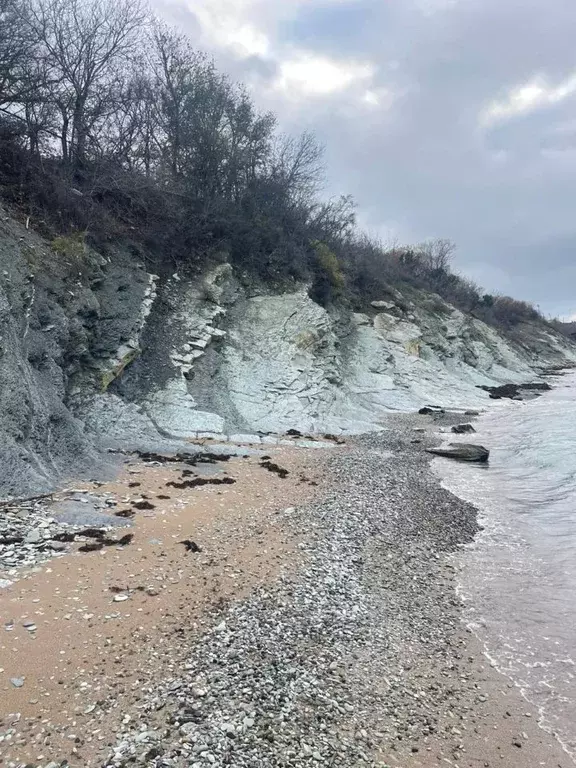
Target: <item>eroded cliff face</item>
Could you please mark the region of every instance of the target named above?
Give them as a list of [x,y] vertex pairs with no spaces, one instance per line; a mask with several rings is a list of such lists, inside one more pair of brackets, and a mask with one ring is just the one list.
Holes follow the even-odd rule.
[[291,427],[304,432],[354,433],[382,428],[389,411],[416,409],[427,403],[462,408],[483,406],[489,396],[477,386],[533,380],[542,368],[576,362],[576,347],[543,325],[522,328],[515,343],[435,297],[408,289],[402,293],[394,290],[359,315],[340,307],[323,308],[310,300],[305,284],[283,294],[244,286],[226,263],[192,279],[184,274],[155,275],[132,254],[112,247],[105,254],[59,247],[58,252],[0,210],[0,463],[0,484],[5,494],[48,488],[58,476],[101,472],[107,463],[104,448],[123,449],[173,447],[177,441],[206,435],[267,442]]
[[[305,432],[355,433],[382,428],[389,411],[414,410],[429,402],[460,409],[485,405],[489,397],[479,386],[533,380],[543,367],[576,361],[576,348],[544,326],[524,329],[525,347],[512,343],[481,322],[461,313],[437,297],[412,291],[375,302],[367,314],[354,314],[338,308],[324,309],[310,299],[305,284],[288,293],[257,292],[254,296],[242,288],[229,265],[220,265],[192,284],[176,274],[158,291],[162,309],[156,317],[153,310],[143,342],[143,354],[104,395],[93,401],[88,417],[90,428],[119,443],[126,437],[123,429],[111,436],[108,414],[122,411],[128,401],[140,414],[139,432],[146,421],[165,438],[241,436],[257,440],[258,433],[277,433],[292,428]],[[146,343],[147,335],[156,343]]]

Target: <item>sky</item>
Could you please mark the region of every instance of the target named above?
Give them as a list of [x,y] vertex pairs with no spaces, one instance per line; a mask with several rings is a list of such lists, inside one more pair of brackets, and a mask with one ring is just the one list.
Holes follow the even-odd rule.
[[576,0],[152,0],[156,13],[188,34],[195,46],[212,54],[219,68],[246,84],[259,108],[276,112],[282,131],[297,134],[311,129],[326,148],[327,179],[325,195],[353,194],[362,227],[387,241],[415,242],[434,237],[451,238],[458,246],[455,268],[490,292],[505,293],[534,302],[546,315],[576,316]]

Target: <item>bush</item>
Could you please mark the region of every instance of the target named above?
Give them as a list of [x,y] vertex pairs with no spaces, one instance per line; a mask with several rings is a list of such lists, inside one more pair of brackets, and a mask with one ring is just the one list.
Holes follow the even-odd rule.
[[85,240],[85,234],[80,232],[76,232],[68,235],[64,235],[54,238],[51,244],[52,249],[56,254],[65,259],[72,265],[78,265],[82,263],[86,256],[87,250]]
[[315,240],[312,244],[315,259],[312,265],[313,283],[310,292],[311,297],[321,305],[325,305],[329,301],[343,295],[346,283],[340,262],[337,256],[325,243]]
[[506,328],[511,328],[523,322],[529,322],[542,321],[543,319],[540,313],[528,302],[516,300],[510,297],[504,296],[499,296],[494,299],[491,309],[489,317],[492,323]]

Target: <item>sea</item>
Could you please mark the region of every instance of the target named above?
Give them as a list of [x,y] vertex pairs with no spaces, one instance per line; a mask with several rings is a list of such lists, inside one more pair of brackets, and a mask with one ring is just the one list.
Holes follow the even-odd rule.
[[499,401],[473,424],[478,432],[465,440],[483,444],[491,450],[489,465],[470,465],[439,458],[432,463],[444,486],[479,509],[479,521],[483,529],[474,542],[458,554],[459,593],[463,601],[465,622],[480,639],[491,662],[517,685],[526,699],[537,707],[542,727],[556,736],[576,764],[576,373],[550,379],[555,388],[530,402]]

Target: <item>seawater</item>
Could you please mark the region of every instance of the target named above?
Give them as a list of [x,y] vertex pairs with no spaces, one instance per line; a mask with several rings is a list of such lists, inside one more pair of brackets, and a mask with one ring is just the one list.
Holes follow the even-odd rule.
[[466,437],[466,441],[481,443],[492,450],[488,466],[464,464],[436,458],[433,464],[444,486],[479,509],[479,521],[483,529],[474,542],[458,555],[459,592],[463,601],[465,622],[484,643],[487,654],[497,667],[517,684],[526,698],[538,707],[541,726],[556,735],[576,763],[576,373],[556,378],[554,390],[528,402],[497,401],[493,408],[475,422],[478,434]]

